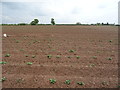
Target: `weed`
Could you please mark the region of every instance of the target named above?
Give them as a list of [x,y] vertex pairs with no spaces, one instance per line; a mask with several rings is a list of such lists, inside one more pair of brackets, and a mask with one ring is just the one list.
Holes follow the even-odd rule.
[[6,77],[4,77],[0,79],[0,82],[2,82],[6,80]]
[[52,55],[47,55],[47,56],[50,60],[52,57]]
[[56,84],[56,80],[54,79],[49,79],[50,83],[54,84],[55,82]]
[[84,82],[77,82],[78,85],[85,85]]
[[70,84],[70,80],[66,80],[65,83],[66,84],[70,85],[68,84]]
[[11,55],[10,54],[6,54],[5,57],[10,57]]
[[32,65],[34,63],[30,62],[25,63],[28,65]]
[[4,61],[0,62],[0,64],[6,64],[8,62],[2,62]]

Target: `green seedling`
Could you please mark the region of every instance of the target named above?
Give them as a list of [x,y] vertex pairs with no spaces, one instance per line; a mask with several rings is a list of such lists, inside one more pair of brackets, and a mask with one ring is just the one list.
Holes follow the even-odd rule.
[[68,58],[71,58],[71,56],[68,56]]
[[18,39],[17,41],[16,39],[16,43],[19,43]]
[[32,55],[32,58],[35,58],[36,56],[37,55]]
[[66,80],[65,83],[66,84],[68,84],[69,85],[71,81],[70,80]]
[[20,49],[20,51],[24,51],[24,49]]
[[112,42],[112,40],[109,40],[109,42]]
[[99,40],[99,42],[102,42],[102,40]]
[[25,63],[28,65],[32,65],[34,63],[30,62]]
[[84,82],[77,82],[78,85],[85,85]]
[[102,85],[107,85],[108,84],[105,80],[104,82],[103,80]]
[[8,62],[2,62],[4,61],[0,62],[0,64],[6,64]]
[[11,55],[10,54],[6,54],[5,57],[10,57]]
[[100,51],[97,51],[97,53],[100,53]]
[[56,83],[56,80],[54,79],[49,79],[50,83],[52,84]]
[[55,51],[55,49],[52,49],[52,51]]
[[90,64],[90,68],[91,67],[95,66],[95,64]]
[[69,52],[75,52],[75,50],[69,50]]
[[93,56],[93,59],[97,59],[97,56]]
[[117,88],[120,88],[120,85],[118,85]]
[[57,54],[56,58],[60,58],[62,56],[58,55]]
[[109,56],[108,60],[112,60],[111,56],[110,58]]
[[50,60],[52,57],[52,55],[47,55],[47,56]]
[[18,83],[19,83],[23,81],[23,80],[24,79],[20,78],[15,81]]
[[77,59],[81,58],[79,57],[81,56],[76,56]]
[[0,79],[0,82],[4,82],[6,79],[6,77],[4,77]]
[[40,41],[36,41],[39,43],[40,43]]
[[25,55],[25,57],[28,57],[28,55]]
[[36,43],[37,41],[38,40],[34,40],[33,43]]

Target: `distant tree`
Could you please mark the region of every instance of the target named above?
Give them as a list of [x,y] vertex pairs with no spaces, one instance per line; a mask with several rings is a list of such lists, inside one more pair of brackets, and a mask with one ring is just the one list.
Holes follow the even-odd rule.
[[33,21],[29,24],[31,25],[35,25],[37,24]]
[[98,25],[100,25],[100,23],[95,24]]
[[109,25],[108,21],[107,24],[108,25]]
[[51,24],[54,25],[55,25],[55,22],[53,18],[51,18]]
[[37,25],[39,21],[38,19],[34,19],[34,21]]
[[81,25],[81,23],[79,22],[77,22],[76,25]]
[[39,21],[38,19],[34,19],[35,20],[30,23],[32,25],[37,25]]
[[101,24],[104,25],[104,23]]

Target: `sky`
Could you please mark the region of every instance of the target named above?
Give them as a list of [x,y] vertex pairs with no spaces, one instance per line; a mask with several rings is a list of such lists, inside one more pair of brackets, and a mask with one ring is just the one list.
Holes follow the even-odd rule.
[[114,24],[112,23],[118,24],[118,3],[120,0],[3,0],[1,1],[2,9],[2,13],[0,17],[2,17],[2,23],[7,24],[27,23],[30,23],[32,20],[37,19],[39,20],[39,24],[50,24],[51,18],[54,18],[57,25],[58,24],[75,24],[78,22],[79,22],[83,24],[100,23],[106,23],[108,22]]

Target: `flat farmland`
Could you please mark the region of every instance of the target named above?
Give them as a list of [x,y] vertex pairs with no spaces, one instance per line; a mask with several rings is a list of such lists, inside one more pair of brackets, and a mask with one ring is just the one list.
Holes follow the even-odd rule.
[[5,80],[2,81],[3,88],[103,88],[101,87],[108,88],[116,88],[118,85],[118,27],[114,26],[59,26],[55,25],[57,26],[2,26],[2,34],[6,33],[9,37],[2,37],[2,61],[5,62],[1,64],[2,66],[2,77],[5,77]]

